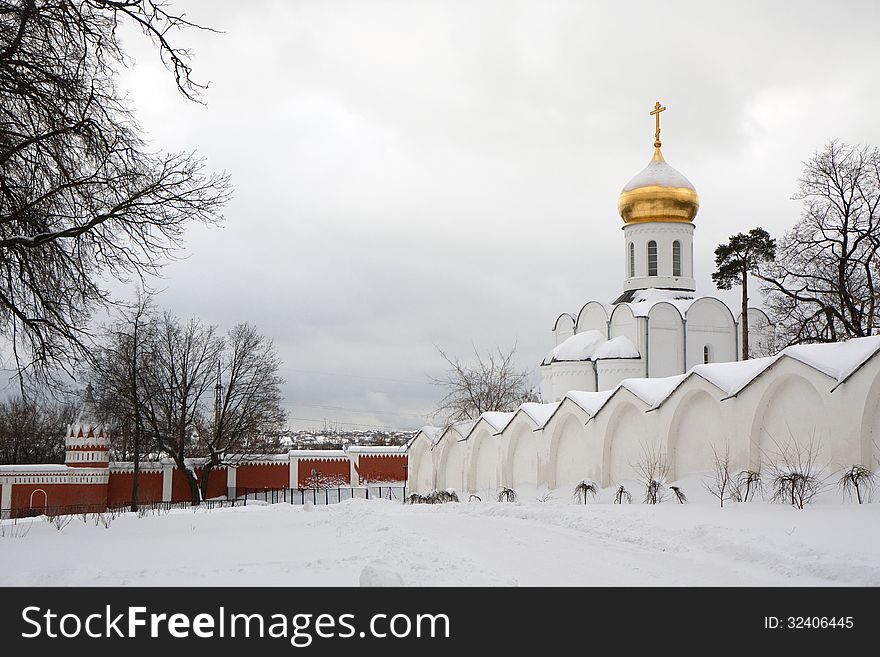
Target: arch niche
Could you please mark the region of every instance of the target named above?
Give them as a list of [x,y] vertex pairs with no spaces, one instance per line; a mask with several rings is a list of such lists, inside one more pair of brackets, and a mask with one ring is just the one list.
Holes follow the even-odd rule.
[[569,414],[555,428],[551,437],[550,452],[550,468],[553,475],[552,486],[558,488],[575,485],[582,480],[595,477],[595,468],[591,469],[588,459],[588,449],[586,432],[582,420],[573,414]]
[[669,475],[671,479],[678,479],[688,475],[712,471],[714,467],[714,450],[720,450],[724,448],[725,434],[718,435],[724,429],[719,426],[720,408],[718,403],[710,394],[703,390],[697,390],[682,398],[679,403],[671,425],[667,446],[667,451],[671,467]]

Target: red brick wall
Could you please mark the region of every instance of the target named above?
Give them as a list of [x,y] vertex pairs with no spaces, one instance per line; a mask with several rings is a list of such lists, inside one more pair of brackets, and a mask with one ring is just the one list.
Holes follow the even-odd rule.
[[[227,493],[227,475],[226,468],[212,468],[208,477],[208,488],[204,499],[211,499],[219,497],[225,497]],[[197,478],[201,483],[204,475],[202,468],[195,468]]]
[[[129,472],[111,472],[109,476],[108,491],[108,504],[112,506],[124,505],[130,503],[133,474]],[[140,472],[138,479],[138,501],[145,504],[162,501],[163,481],[163,472]]]
[[407,459],[406,455],[378,456],[361,454],[359,458],[357,468],[359,477],[362,482],[376,482],[405,481]]
[[242,465],[236,468],[236,488],[239,494],[243,494],[244,489],[285,489],[289,487],[289,464],[283,462],[278,464],[254,465]]
[[[333,487],[350,485],[350,462],[348,458],[327,460],[317,459],[299,459],[298,466],[298,482],[300,487],[308,488],[315,487]],[[319,475],[316,479],[311,476],[312,469],[318,470]]]
[[46,493],[45,499],[42,492],[37,492],[33,498],[33,507],[40,513],[63,507],[72,507],[65,510],[74,512],[79,508],[85,510],[91,507],[105,507],[107,502],[107,486],[103,484],[13,484],[11,497],[12,503],[12,516],[21,516],[28,515],[31,507],[31,494],[40,489]]

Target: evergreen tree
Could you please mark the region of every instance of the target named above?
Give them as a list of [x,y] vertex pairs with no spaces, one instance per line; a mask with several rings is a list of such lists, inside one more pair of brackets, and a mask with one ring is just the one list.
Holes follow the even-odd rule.
[[742,360],[749,360],[748,293],[748,274],[756,272],[761,263],[774,260],[775,254],[775,240],[771,238],[768,232],[760,227],[751,229],[748,234],[741,233],[731,236],[726,244],[719,245],[715,250],[716,262],[716,271],[712,274],[712,278],[718,288],[727,290],[738,284],[742,286],[742,319],[741,323],[742,339]]

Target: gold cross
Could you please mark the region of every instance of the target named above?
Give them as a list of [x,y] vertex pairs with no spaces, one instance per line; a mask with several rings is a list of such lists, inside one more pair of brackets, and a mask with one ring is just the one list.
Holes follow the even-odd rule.
[[660,148],[661,144],[660,139],[660,112],[665,111],[667,107],[661,107],[661,103],[659,101],[655,103],[654,110],[649,114],[655,116],[656,120],[655,137],[655,148]]

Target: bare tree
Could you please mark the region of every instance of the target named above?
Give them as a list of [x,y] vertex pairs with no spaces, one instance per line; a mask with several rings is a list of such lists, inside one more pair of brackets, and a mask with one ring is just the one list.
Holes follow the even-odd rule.
[[128,63],[118,32],[122,23],[134,25],[152,41],[185,98],[197,99],[203,86],[192,80],[189,53],[173,44],[179,31],[200,27],[169,10],[164,2],[147,0],[0,0],[0,332],[10,343],[18,372],[35,372],[52,381],[55,367],[70,372],[71,362],[90,355],[88,321],[92,312],[112,301],[105,282],[154,275],[180,243],[188,224],[217,222],[230,190],[227,176],[206,174],[202,160],[191,153],[155,153],[147,146],[117,81],[118,71]]
[[446,390],[446,394],[437,405],[436,414],[442,416],[449,422],[478,419],[483,412],[512,410],[525,402],[538,400],[538,396],[528,385],[529,371],[518,369],[515,363],[516,346],[507,351],[497,347],[495,351],[482,356],[475,348],[472,361],[463,362],[438,348],[439,353],[449,368],[442,378],[431,378],[432,383]]
[[713,471],[710,479],[706,481],[704,485],[709,493],[719,500],[720,508],[724,508],[724,502],[736,498],[735,487],[730,469],[730,464],[729,443],[725,442],[722,450],[712,444],[713,460]]
[[213,374],[222,346],[213,326],[206,326],[194,318],[184,322],[167,312],[159,319],[151,355],[151,365],[145,374],[146,399],[145,426],[157,448],[170,456],[186,479],[190,489],[193,505],[199,504],[202,498],[200,488],[194,470],[187,461],[198,452],[198,428],[202,422],[203,402],[214,381]]
[[158,319],[153,309],[151,296],[139,291],[134,303],[124,309],[116,322],[105,329],[103,339],[93,358],[93,366],[87,374],[91,388],[98,420],[109,429],[112,456],[116,459],[133,461],[133,471],[130,508],[135,512],[138,507],[139,478],[141,457],[155,447],[145,439],[145,418],[150,391],[145,378],[152,369],[158,326]]
[[222,465],[236,467],[248,454],[264,453],[278,447],[277,433],[283,426],[287,416],[281,405],[282,397],[280,389],[284,379],[278,374],[281,363],[272,341],[260,334],[254,326],[245,323],[237,325],[227,334],[218,368],[218,378],[215,383],[214,411],[205,415],[211,418],[199,432],[199,438],[208,459],[202,471],[202,495],[206,495],[211,470]]
[[832,140],[806,164],[794,198],[804,201],[803,215],[797,224],[777,243],[775,263],[764,271],[752,272],[764,282],[763,289],[767,296],[767,304],[785,343],[826,342],[875,334],[878,325],[877,286],[878,249],[880,245],[880,150],[873,148],[850,145]]
[[24,397],[14,396],[0,401],[0,463],[9,464],[44,463],[60,463],[64,461],[65,451],[64,441],[67,426],[77,414],[80,408],[80,401],[69,395],[59,397],[50,395]]
[[625,489],[624,485],[620,484],[616,492],[613,502],[615,504],[628,504],[632,503],[632,495]]
[[669,464],[664,453],[661,448],[643,444],[641,456],[634,466],[640,482],[645,489],[644,502],[648,504],[657,504],[663,501],[669,469]]

